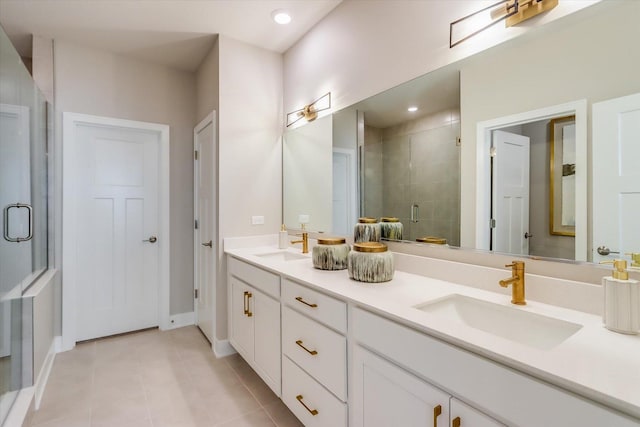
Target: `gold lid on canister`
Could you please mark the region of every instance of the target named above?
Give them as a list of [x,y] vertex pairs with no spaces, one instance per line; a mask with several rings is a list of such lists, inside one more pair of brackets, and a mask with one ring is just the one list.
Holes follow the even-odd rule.
[[417,238],[416,241],[419,242],[433,244],[446,244],[447,242],[448,241],[444,238],[431,236],[424,236],[426,237]]
[[378,242],[360,242],[358,243],[354,243],[353,247],[354,251],[361,252],[378,253],[382,252],[386,252],[388,249],[386,245],[382,243]]
[[394,223],[399,222],[399,218],[395,217],[381,217],[381,222],[385,222]]
[[317,241],[318,244],[329,245],[335,245],[347,243],[345,238],[337,237],[324,237],[322,238],[318,238]]
[[360,217],[358,220],[359,223],[376,223],[378,222],[376,218],[366,217]]

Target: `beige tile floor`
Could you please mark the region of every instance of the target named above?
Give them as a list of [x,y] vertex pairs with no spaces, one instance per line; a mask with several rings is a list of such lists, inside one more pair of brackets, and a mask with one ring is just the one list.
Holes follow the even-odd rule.
[[186,327],[164,332],[151,330],[79,344],[74,350],[57,355],[39,410],[30,413],[23,427],[256,427],[269,426],[286,427],[302,425],[239,355],[219,359],[215,358],[208,343],[196,327]]

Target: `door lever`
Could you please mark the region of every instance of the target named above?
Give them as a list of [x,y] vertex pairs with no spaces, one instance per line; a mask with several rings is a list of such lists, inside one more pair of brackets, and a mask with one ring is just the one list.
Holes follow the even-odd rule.
[[142,242],[146,242],[155,243],[157,241],[157,237],[155,236],[150,236],[149,239],[142,240]]
[[610,254],[618,254],[621,252],[611,251],[608,247],[604,246],[601,246],[597,248],[597,251],[599,255],[606,256]]
[[206,243],[202,243],[202,246],[206,246],[207,247],[212,248],[213,244],[212,246],[212,240],[210,240],[210,241]]

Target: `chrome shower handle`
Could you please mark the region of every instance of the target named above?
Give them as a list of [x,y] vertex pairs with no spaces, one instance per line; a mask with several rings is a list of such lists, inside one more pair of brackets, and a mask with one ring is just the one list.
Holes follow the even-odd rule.
[[[33,209],[31,205],[22,203],[14,203],[6,206],[3,211],[3,215],[4,219],[3,224],[3,236],[6,241],[11,242],[19,242],[28,241],[32,239],[33,235]],[[26,237],[11,237],[9,234],[9,211],[14,208],[19,209],[26,208],[28,212],[28,232]]]

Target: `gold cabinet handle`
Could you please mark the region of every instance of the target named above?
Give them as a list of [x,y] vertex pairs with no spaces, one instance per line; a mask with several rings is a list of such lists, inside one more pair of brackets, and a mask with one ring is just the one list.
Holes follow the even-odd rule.
[[248,317],[252,317],[252,313],[249,309],[250,304],[249,300],[252,296],[252,294],[250,292],[246,291],[244,293],[244,314],[248,316]]
[[461,418],[459,417],[457,417],[452,420],[452,427],[460,427],[461,425]]
[[318,307],[317,304],[313,303],[309,303],[305,301],[304,300],[302,297],[296,297],[295,299],[300,302],[312,308],[316,308]]
[[310,354],[314,356],[318,354],[319,353],[315,350],[310,350],[305,347],[302,340],[298,340],[297,339],[296,344]]
[[436,427],[437,427],[437,420],[438,416],[440,416],[442,412],[442,408],[441,405],[438,405],[434,407],[433,412],[433,426]]
[[319,412],[315,409],[310,409],[303,401],[303,396],[301,395],[297,395],[296,398],[301,404],[312,416],[316,416],[318,413]]

